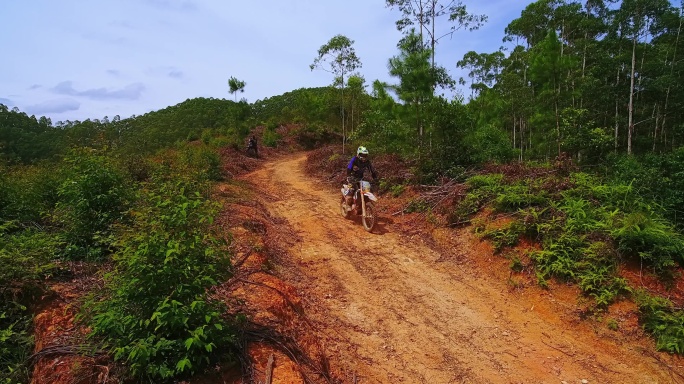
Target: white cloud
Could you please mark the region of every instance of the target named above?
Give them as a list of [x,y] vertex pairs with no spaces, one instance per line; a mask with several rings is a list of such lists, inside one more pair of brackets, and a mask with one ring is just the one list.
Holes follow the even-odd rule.
[[34,115],[41,116],[51,114],[61,114],[65,112],[74,111],[78,110],[80,108],[80,104],[78,101],[71,99],[53,99],[55,100],[50,100],[33,105],[28,106],[25,108],[25,112],[30,115]]
[[136,83],[130,84],[120,89],[112,90],[104,88],[95,88],[82,91],[78,91],[73,88],[73,81],[63,81],[56,85],[52,90],[56,93],[65,95],[86,97],[96,100],[119,99],[135,100],[139,99],[145,87],[142,83]]

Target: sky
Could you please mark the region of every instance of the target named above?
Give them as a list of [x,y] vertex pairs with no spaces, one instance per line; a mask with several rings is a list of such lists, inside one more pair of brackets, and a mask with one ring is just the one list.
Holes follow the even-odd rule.
[[[401,13],[396,9],[386,8],[384,0],[259,0],[2,0],[0,7],[0,33],[4,52],[0,59],[0,103],[31,115],[49,117],[53,122],[120,117],[125,118],[158,110],[198,97],[236,100],[229,92],[228,79],[234,77],[246,83],[244,93],[237,93],[237,99],[245,98],[250,103],[301,88],[327,86],[333,82],[333,75],[328,72],[310,69],[320,47],[339,34],[350,38],[363,66],[358,70],[369,86],[375,79],[395,84],[398,80],[389,76],[387,66],[388,60],[399,53],[397,44],[402,35],[394,26]],[[478,30],[470,32],[463,30],[441,40],[436,49],[436,61],[456,79],[467,75],[455,65],[466,52],[491,53],[503,46],[504,29],[532,0],[463,0],[470,13],[488,15],[488,22]],[[449,28],[448,21],[442,20],[437,26]]]

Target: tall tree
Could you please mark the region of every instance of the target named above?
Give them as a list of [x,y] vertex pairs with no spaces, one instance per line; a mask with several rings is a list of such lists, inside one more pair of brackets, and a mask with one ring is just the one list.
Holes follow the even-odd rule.
[[358,118],[355,122],[355,114],[360,117],[360,113],[361,105],[363,100],[363,96],[366,95],[365,88],[365,78],[359,74],[353,74],[348,79],[347,85],[349,92],[351,109],[350,112],[351,117],[350,122],[351,132],[353,133],[356,125],[358,125]]
[[319,69],[332,73],[335,77],[332,84],[339,84],[341,92],[341,109],[342,131],[342,150],[344,154],[347,137],[345,123],[345,108],[344,100],[345,76],[351,73],[363,65],[357,56],[353,45],[354,41],[343,35],[336,35],[318,49],[318,55],[310,66],[310,70]]
[[563,57],[562,52],[562,45],[553,29],[546,35],[548,36],[533,48],[530,63],[530,77],[537,91],[536,94],[540,106],[545,105],[551,107],[539,115],[546,115],[551,114],[554,118],[555,134],[558,156],[561,152],[561,144],[560,113],[562,108],[561,104],[561,94],[570,63],[567,56]]
[[229,89],[229,93],[235,95],[235,100],[237,103],[237,92],[245,93],[244,92],[244,91],[246,84],[244,81],[239,80],[236,78],[231,76],[229,80],[228,81]]
[[450,86],[454,82],[443,67],[432,68],[430,61],[431,53],[430,49],[425,49],[419,35],[413,31],[400,40],[398,46],[400,54],[390,59],[388,64],[390,75],[399,78],[399,83],[395,88],[400,99],[413,109],[419,138],[422,142],[424,130],[424,121],[423,117],[424,107],[434,95],[434,86]]
[[636,80],[638,73],[636,68],[637,62],[637,50],[642,38],[647,42],[649,34],[655,34],[654,27],[658,25],[657,19],[661,17],[670,6],[668,0],[623,0],[617,14],[616,20],[620,29],[630,38],[631,42],[630,83],[629,91],[628,118],[627,153],[632,155],[632,144],[635,126],[634,117],[635,92]]
[[[415,33],[415,25],[418,24],[418,32],[423,48],[430,48],[432,69],[436,68],[435,58],[436,46],[439,41],[447,36],[452,37],[455,31],[465,28],[471,31],[476,30],[487,21],[487,15],[477,15],[469,13],[462,1],[450,0],[446,1],[434,0],[386,0],[386,7],[396,7],[402,12],[402,18],[396,22],[397,29],[406,34]],[[437,27],[437,21],[446,17],[449,24],[447,29]]]

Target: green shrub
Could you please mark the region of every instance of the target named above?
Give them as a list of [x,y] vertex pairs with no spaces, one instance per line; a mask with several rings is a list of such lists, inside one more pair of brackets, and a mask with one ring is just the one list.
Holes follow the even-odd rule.
[[536,264],[537,276],[542,279],[547,279],[553,276],[559,277],[568,280],[574,280],[577,274],[577,262],[581,259],[584,249],[588,246],[584,237],[562,232],[558,238],[554,237],[546,238],[542,250],[534,251],[530,253],[530,257]]
[[540,191],[536,193],[527,185],[512,185],[502,188],[495,200],[495,209],[500,212],[505,212],[516,211],[520,209],[534,205],[541,205],[546,202],[545,191]]
[[489,191],[494,192],[498,190],[503,183],[503,174],[486,174],[484,175],[477,175],[473,176],[466,181],[466,183],[470,188],[475,189],[485,189]]
[[26,307],[13,302],[5,302],[0,310],[0,383],[6,384],[25,382],[29,382],[30,375],[26,362],[30,355],[34,344],[31,335],[31,317]]
[[273,130],[268,129],[263,132],[262,138],[262,142],[264,146],[271,147],[276,147],[278,143],[278,142],[281,138],[281,136],[274,130]]
[[502,188],[503,175],[499,174],[489,174],[485,175],[476,175],[468,179],[465,184],[470,188],[464,199],[460,201],[448,215],[447,220],[450,225],[455,225],[466,221],[472,215],[476,213],[483,206],[496,197],[496,193]]
[[598,307],[604,308],[611,304],[621,295],[630,293],[632,290],[628,285],[626,279],[619,277],[617,270],[619,260],[613,248],[605,242],[598,241],[590,243],[588,247],[583,250],[583,256],[576,264],[577,272],[577,281],[584,294],[592,297]]
[[[401,196],[405,190],[405,186],[400,184],[398,185],[394,185],[390,187],[389,188],[390,193],[394,198]],[[380,189],[383,189],[384,185],[382,180],[381,182]]]
[[143,196],[144,204],[132,212],[135,226],[124,231],[119,250],[114,256],[116,264],[115,270],[106,276],[106,288],[104,297],[93,297],[86,306],[85,318],[90,319],[93,336],[102,338],[111,349],[116,359],[125,361],[136,376],[153,380],[168,380],[198,372],[207,367],[222,352],[226,351],[233,341],[233,332],[221,316],[223,307],[207,295],[207,290],[229,274],[229,257],[222,251],[221,244],[209,231],[217,206],[206,200],[189,184],[182,181],[164,181],[155,186],[149,186]]
[[476,163],[482,163],[492,161],[501,162],[505,162],[514,158],[516,151],[511,147],[508,135],[504,130],[496,126],[491,125],[479,125],[467,135],[464,141],[465,147],[470,148],[471,160]]
[[482,234],[482,237],[491,240],[494,247],[494,252],[499,253],[504,248],[514,246],[518,243],[520,237],[524,231],[524,227],[518,221],[514,221],[502,228],[487,230]]
[[180,154],[183,163],[185,168],[185,173],[189,173],[199,180],[203,180],[218,181],[222,179],[221,161],[217,151],[205,145],[189,145],[184,147]]
[[618,250],[629,256],[638,256],[655,268],[656,272],[661,273],[665,272],[677,263],[684,266],[684,237],[675,231],[673,227],[659,217],[655,217],[647,212],[636,212],[625,216],[611,232],[617,243]]
[[657,349],[673,353],[684,354],[684,311],[675,309],[672,303],[665,298],[652,296],[643,291],[638,291],[636,295],[636,301],[638,306],[640,321],[644,329],[655,337]]
[[121,220],[130,203],[132,189],[124,173],[116,167],[111,159],[97,153],[84,150],[72,152],[65,162],[71,167],[71,171],[58,189],[59,199],[55,213],[55,219],[63,227],[65,240],[68,244],[67,249],[67,256],[76,259],[98,259],[104,255],[113,241],[111,227],[115,223]]
[[24,364],[33,347],[33,342],[31,336],[31,314],[26,306],[43,292],[45,279],[55,272],[57,268],[51,259],[57,251],[58,243],[54,236],[34,229],[23,230],[16,226],[15,222],[8,221],[0,225],[0,382],[4,383],[3,378],[12,382],[28,381],[28,373]]

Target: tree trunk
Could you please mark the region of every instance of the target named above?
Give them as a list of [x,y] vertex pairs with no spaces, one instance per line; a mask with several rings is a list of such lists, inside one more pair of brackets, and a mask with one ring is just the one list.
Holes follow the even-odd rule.
[[514,112],[513,117],[513,149],[516,149],[516,117]]
[[655,120],[653,138],[652,152],[656,153],[656,145],[658,134],[658,129],[660,113],[660,108],[658,107],[656,112],[657,102],[654,106]]
[[634,106],[634,91],[635,81],[634,81],[636,61],[636,49],[638,33],[635,32],[633,39],[633,46],[631,64],[630,91],[628,109],[628,128],[627,147],[627,151],[628,155],[632,155],[632,139],[634,128],[633,112]]
[[[666,121],[668,113],[668,105],[669,97],[671,89],[671,82],[668,82],[665,99],[663,111],[663,115],[661,133],[661,137],[665,139],[663,142],[663,146],[667,146],[666,137]],[[679,23],[675,43],[673,55],[671,62],[670,69],[671,69],[670,74],[672,79],[674,71],[674,65],[676,61],[676,56],[682,25],[682,11],[680,8]]]
[[431,3],[431,8],[432,24],[431,26],[432,30],[431,41],[431,45],[432,53],[431,51],[432,60],[431,67],[434,71],[435,65],[435,49],[436,45],[435,34],[436,8],[435,10],[436,6],[438,0],[432,0]]
[[342,82],[341,87],[341,94],[342,98],[341,103],[341,107],[342,127],[342,131],[343,135],[342,140],[342,151],[343,155],[345,153],[346,139],[347,139],[345,127],[345,123],[344,102],[344,71],[342,71],[341,78]]

